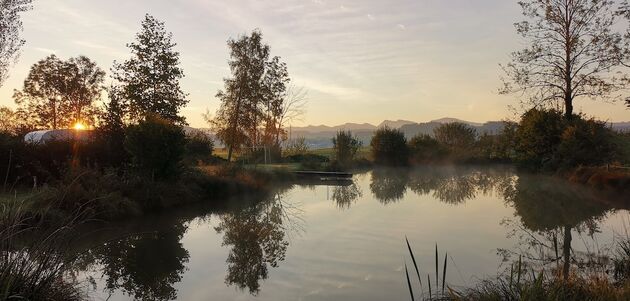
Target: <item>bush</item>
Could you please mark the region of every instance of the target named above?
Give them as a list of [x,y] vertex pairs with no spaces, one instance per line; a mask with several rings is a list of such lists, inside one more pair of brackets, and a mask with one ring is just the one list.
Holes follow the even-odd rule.
[[398,166],[403,166],[408,164],[409,152],[407,144],[407,140],[401,130],[384,127],[378,129],[375,133],[370,143],[373,159],[376,164]]
[[350,131],[339,131],[336,135],[332,140],[333,144],[334,158],[336,162],[337,167],[342,168],[346,168],[350,166],[355,158],[358,151],[362,144]]
[[298,137],[287,142],[285,148],[282,155],[286,156],[303,155],[308,153],[309,149],[309,147],[306,141],[305,137]]
[[455,159],[463,159],[470,156],[471,149],[473,148],[475,143],[477,134],[475,129],[468,125],[458,122],[441,125],[434,130],[435,139],[444,147],[448,150],[449,154]]
[[299,163],[301,169],[308,170],[318,170],[322,169],[323,164],[330,162],[328,157],[315,154],[298,154],[296,155],[292,155],[285,158],[285,161],[291,163]]
[[529,168],[551,170],[568,169],[580,166],[595,166],[609,163],[615,159],[618,149],[615,145],[615,134],[605,123],[591,119],[586,119],[582,116],[576,114],[568,121],[561,112],[556,110],[546,110],[532,109],[524,114],[516,132],[516,143],[517,157],[521,164]]
[[185,151],[185,136],[182,128],[169,121],[156,117],[148,117],[147,119],[134,126],[128,128],[124,145],[126,150],[131,154],[133,163],[138,169],[151,175],[151,179],[160,178],[168,178],[177,175],[180,170],[180,162]]
[[409,149],[410,153],[410,161],[413,163],[426,163],[437,162],[443,160],[447,153],[446,149],[435,139],[429,135],[425,135],[419,134],[411,139],[408,144]]
[[520,162],[526,166],[540,168],[550,163],[554,156],[561,141],[561,136],[565,126],[564,114],[557,110],[547,110],[531,109],[522,116],[516,135],[517,145],[517,157]]
[[569,168],[579,166],[590,166],[606,164],[613,160],[615,153],[615,147],[612,142],[614,133],[608,128],[604,122],[597,121],[593,119],[585,120],[576,115],[565,128],[561,136],[561,141],[558,146],[554,159],[553,166],[559,168]]
[[196,132],[191,135],[186,137],[185,154],[187,159],[194,161],[208,162],[211,158],[214,147],[214,143],[212,139],[208,134],[201,132]]

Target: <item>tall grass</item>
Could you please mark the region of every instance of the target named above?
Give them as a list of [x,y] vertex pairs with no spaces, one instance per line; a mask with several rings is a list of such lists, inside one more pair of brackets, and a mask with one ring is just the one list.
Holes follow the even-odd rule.
[[[448,252],[445,253],[442,272],[442,286],[440,292],[439,258],[438,244],[435,247],[435,295],[433,294],[430,273],[427,273],[428,297],[424,293],[420,272],[417,264],[414,253],[407,237],[405,237],[407,248],[413,264],[421,290],[421,294],[418,300],[448,300],[450,296],[446,294],[446,287],[447,289],[446,278]],[[405,261],[405,272],[409,289],[410,296],[412,301],[416,300],[413,293],[413,288],[407,266]],[[451,290],[449,287],[449,293]]]
[[71,301],[85,300],[87,297],[76,280],[70,276],[73,261],[62,248],[70,236],[70,230],[82,217],[78,214],[74,218],[54,227],[47,231],[42,230],[35,226],[22,214],[22,210],[17,201],[12,203],[6,202],[0,204],[0,300],[66,300]]

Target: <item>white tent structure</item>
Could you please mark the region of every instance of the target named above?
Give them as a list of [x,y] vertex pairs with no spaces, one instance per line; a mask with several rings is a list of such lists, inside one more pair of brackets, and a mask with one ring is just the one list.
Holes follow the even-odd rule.
[[62,129],[57,130],[43,130],[31,132],[25,135],[24,140],[25,142],[35,144],[39,144],[46,143],[52,141],[58,141],[75,140],[84,141],[88,140],[90,136],[92,131],[88,130]]

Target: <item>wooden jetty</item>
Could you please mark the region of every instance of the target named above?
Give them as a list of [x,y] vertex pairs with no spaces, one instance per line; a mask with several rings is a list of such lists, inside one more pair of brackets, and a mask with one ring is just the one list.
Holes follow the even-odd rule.
[[309,171],[295,171],[294,174],[298,176],[299,179],[314,180],[322,182],[352,182],[353,173],[341,172],[331,172]]

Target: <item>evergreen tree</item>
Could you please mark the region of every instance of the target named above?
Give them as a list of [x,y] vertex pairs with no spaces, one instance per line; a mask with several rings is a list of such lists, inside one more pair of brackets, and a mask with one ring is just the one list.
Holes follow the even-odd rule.
[[121,64],[115,62],[113,69],[114,79],[119,82],[122,95],[128,104],[129,118],[136,120],[143,119],[150,115],[156,115],[163,119],[180,124],[185,124],[185,118],[178,115],[181,108],[188,103],[187,94],[182,91],[179,82],[184,76],[183,70],[179,66],[179,52],[174,50],[175,44],[172,40],[172,33],[166,31],[164,23],[147,14],[141,25],[141,30],[136,37],[136,41],[126,45],[132,51],[132,57]]

